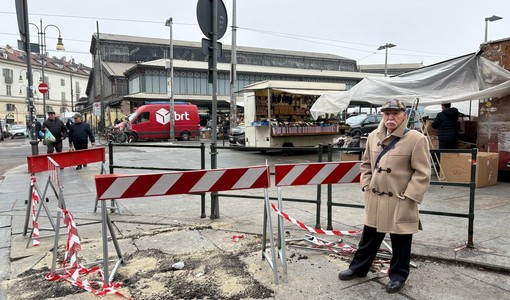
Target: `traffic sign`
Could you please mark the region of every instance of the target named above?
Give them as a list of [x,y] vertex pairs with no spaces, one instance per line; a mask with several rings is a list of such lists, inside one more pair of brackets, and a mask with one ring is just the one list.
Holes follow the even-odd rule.
[[217,26],[216,31],[218,40],[222,38],[227,30],[228,22],[227,12],[224,4],[222,0],[217,0],[217,16],[212,16],[212,0],[199,0],[197,4],[197,17],[199,26],[203,33],[207,38],[211,39],[211,33],[213,32],[212,23],[213,18],[216,17],[217,21]]
[[44,83],[40,83],[38,87],[39,92],[43,93],[43,94],[47,93],[49,89],[47,84],[46,84],[43,82]]

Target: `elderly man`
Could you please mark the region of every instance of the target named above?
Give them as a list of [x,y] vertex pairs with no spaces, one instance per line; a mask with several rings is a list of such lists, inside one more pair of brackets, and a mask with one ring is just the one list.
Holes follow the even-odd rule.
[[54,111],[50,109],[47,111],[48,117],[42,124],[42,128],[44,131],[49,130],[55,138],[55,142],[47,142],[47,155],[55,152],[62,152],[63,148],[62,142],[65,138],[68,131],[65,125],[61,120],[57,119]]
[[411,252],[412,234],[417,232],[421,227],[418,210],[418,206],[422,201],[430,183],[430,168],[429,145],[425,136],[418,131],[406,129],[406,117],[405,106],[401,101],[394,99],[385,103],[382,107],[383,119],[376,130],[369,134],[361,168],[361,185],[365,200],[365,213],[364,230],[358,248],[348,269],[339,273],[339,280],[349,280],[359,277],[365,277],[369,270],[386,233],[390,234],[393,252],[388,274],[390,280],[386,287],[387,293],[394,293],[401,290],[409,274],[409,267]]
[[[90,140],[92,146],[95,147],[95,138],[90,127],[90,125],[82,120],[82,114],[76,113],[73,118],[74,118],[74,122],[70,126],[69,142],[69,146],[71,150],[75,150],[88,149],[88,140]],[[82,169],[82,165],[77,165],[76,170]],[[83,166],[84,167],[88,166],[85,163]]]

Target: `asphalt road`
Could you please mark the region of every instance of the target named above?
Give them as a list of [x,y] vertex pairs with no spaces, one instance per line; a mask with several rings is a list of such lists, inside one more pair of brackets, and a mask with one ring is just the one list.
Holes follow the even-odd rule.
[[[12,139],[7,137],[4,141],[0,141],[0,180],[3,180],[3,176],[7,170],[26,162],[26,157],[31,155],[31,146],[28,139],[22,138],[18,138]],[[43,145],[39,145],[39,151],[45,151],[45,146]]]

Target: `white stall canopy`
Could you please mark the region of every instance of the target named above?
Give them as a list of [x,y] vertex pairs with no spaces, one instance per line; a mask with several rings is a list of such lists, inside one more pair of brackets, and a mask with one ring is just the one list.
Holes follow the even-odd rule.
[[409,106],[418,98],[421,106],[435,105],[443,103],[450,103],[505,96],[510,94],[510,72],[476,53],[473,53],[392,77],[376,77],[364,79],[348,91],[325,94],[319,97],[311,109],[311,114],[315,119],[324,114],[333,114],[341,112],[346,109],[351,101],[362,101],[381,106],[385,101],[395,98],[402,100]]

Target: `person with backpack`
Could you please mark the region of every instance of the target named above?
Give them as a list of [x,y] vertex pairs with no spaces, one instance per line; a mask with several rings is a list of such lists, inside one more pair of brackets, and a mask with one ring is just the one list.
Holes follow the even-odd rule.
[[389,232],[393,251],[388,274],[390,280],[386,287],[386,292],[395,293],[400,291],[408,278],[411,252],[412,235],[421,229],[421,223],[419,217],[418,206],[422,201],[430,183],[431,168],[430,163],[429,144],[427,139],[420,131],[406,129],[406,108],[403,102],[394,99],[386,102],[382,107],[383,118],[378,127],[369,134],[361,166],[361,187],[364,194],[365,208],[365,216],[363,232],[360,242],[348,269],[339,273],[339,280],[350,280],[361,277],[365,277],[369,271],[386,234]]

